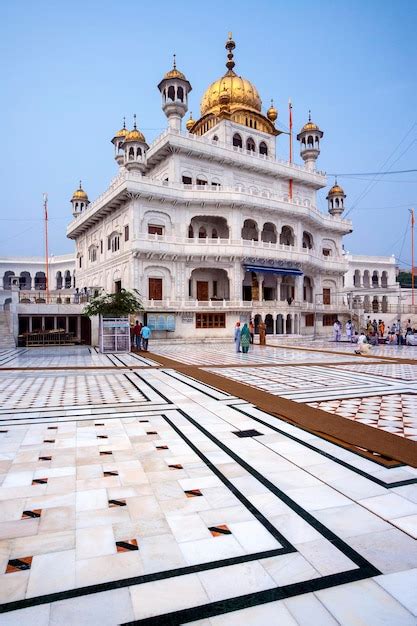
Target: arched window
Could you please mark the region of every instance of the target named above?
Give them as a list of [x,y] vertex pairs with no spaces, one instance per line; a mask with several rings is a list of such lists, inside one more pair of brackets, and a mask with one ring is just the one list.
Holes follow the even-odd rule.
[[134,148],[132,147],[130,147],[129,152],[129,160],[134,160]]
[[138,147],[137,150],[136,155],[137,157],[142,156],[142,151],[140,147]]
[[[65,289],[70,289],[71,287],[71,274],[70,270],[66,270],[64,276],[64,285]],[[96,248],[95,249],[96,251]]]
[[168,99],[172,100],[173,102],[175,99],[175,91],[174,86],[170,86],[168,89]]
[[113,252],[119,251],[120,247],[120,234],[116,232],[113,232],[108,238],[108,250],[110,250]]
[[44,290],[46,289],[46,276],[44,272],[37,272],[35,276],[35,289]]
[[258,241],[258,227],[256,221],[247,218],[244,222],[241,233],[242,239],[248,240]]
[[213,239],[218,238],[218,234],[216,229],[214,227],[212,230],[212,237]]
[[259,153],[263,155],[267,155],[268,153],[268,148],[265,142],[261,142],[259,145]]
[[312,283],[310,277],[306,276],[304,276],[303,283],[303,300],[307,302],[312,302],[313,300]]
[[294,246],[294,234],[292,228],[286,225],[282,227],[282,228],[280,236],[280,244],[290,246]]
[[177,89],[177,99],[183,102],[184,98],[184,91],[182,87],[180,85]]
[[261,240],[264,242],[272,243],[276,243],[277,242],[277,238],[276,229],[274,224],[269,222],[265,222],[267,223],[264,223],[263,228],[261,235]]
[[314,146],[314,141],[312,136],[309,136],[307,140],[307,143],[309,148],[313,148]]
[[[383,271],[381,277],[381,287],[385,288],[388,287],[388,275],[387,271]],[[382,298],[386,298],[386,296],[385,296]]]
[[19,281],[19,289],[31,289],[31,277],[30,273],[26,271],[22,271],[20,274]]
[[233,137],[233,146],[237,147],[242,148],[242,140],[241,136],[237,133],[235,133]]
[[206,228],[202,226],[201,228],[200,226],[198,237],[201,238],[207,238],[207,233]]
[[63,280],[61,271],[58,271],[56,274],[56,289],[58,290],[62,289]]
[[377,270],[375,270],[372,275],[372,286],[373,288],[377,288],[379,285],[379,275]]
[[310,233],[309,233],[305,231],[303,233],[302,243],[302,247],[305,249],[309,249],[310,251],[313,247],[313,239]]
[[250,151],[255,152],[256,148],[254,140],[252,138],[248,138],[246,143],[246,147],[247,151]]
[[192,226],[190,225],[188,229],[188,238],[193,239],[194,237],[194,231]]

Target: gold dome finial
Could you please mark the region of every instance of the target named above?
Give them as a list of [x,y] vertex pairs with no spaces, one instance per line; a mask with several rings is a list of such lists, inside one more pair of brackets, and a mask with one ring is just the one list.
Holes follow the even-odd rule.
[[311,111],[309,108],[308,115],[309,113],[308,117],[308,121],[311,122]]
[[134,130],[137,130],[136,118],[136,114],[133,115],[134,121]]
[[82,188],[82,182],[80,179],[79,183],[79,187],[74,191],[72,198],[72,201],[84,201],[88,202],[88,198],[87,194]]
[[271,104],[267,111],[267,116],[270,121],[274,123],[276,120],[278,116],[278,112],[276,108],[274,106],[274,102],[272,98],[271,100]]
[[186,123],[186,128],[189,132],[194,125],[195,123],[195,121],[192,117],[192,112],[190,112],[190,114],[189,118]]
[[232,38],[232,34],[233,33],[229,32],[228,37],[228,39],[225,45],[226,50],[228,50],[226,66],[229,72],[234,74],[233,69],[235,65],[233,52],[231,52],[235,49],[236,45],[233,39]]
[[174,52],[173,57],[173,68],[175,71],[176,67],[176,55]]

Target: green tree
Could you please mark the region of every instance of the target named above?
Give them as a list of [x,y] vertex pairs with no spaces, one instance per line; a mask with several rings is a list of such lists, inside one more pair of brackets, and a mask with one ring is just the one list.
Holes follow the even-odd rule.
[[407,288],[411,287],[411,272],[404,271],[400,271],[397,277],[397,280],[402,288]]
[[92,299],[84,308],[83,314],[88,317],[93,317],[99,315],[106,317],[125,317],[143,310],[143,306],[139,292],[135,289],[133,292],[123,289],[119,292],[110,294],[103,294]]

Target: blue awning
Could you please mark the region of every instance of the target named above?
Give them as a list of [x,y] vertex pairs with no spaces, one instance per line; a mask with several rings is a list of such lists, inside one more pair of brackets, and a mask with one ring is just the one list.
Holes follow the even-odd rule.
[[250,271],[254,272],[274,274],[283,275],[299,275],[297,276],[303,275],[303,271],[299,269],[295,268],[282,268],[270,266],[260,266],[256,265],[244,264],[245,271]]

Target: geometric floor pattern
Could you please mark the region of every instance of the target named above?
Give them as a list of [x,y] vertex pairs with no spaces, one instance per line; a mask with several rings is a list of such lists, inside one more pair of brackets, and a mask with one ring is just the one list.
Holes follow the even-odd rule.
[[[5,625],[163,624],[240,625],[382,624],[415,625],[417,621],[417,469],[407,466],[389,469],[275,417],[239,399],[165,368],[150,366],[139,370],[119,369],[137,362],[134,355],[123,355],[111,371],[52,372],[43,370],[54,356],[28,353],[26,362],[37,362],[37,371],[2,372],[0,382],[7,403],[0,416],[0,624]],[[68,353],[64,347],[61,357],[68,367],[82,360],[82,367],[94,367],[97,354]],[[223,347],[218,360],[231,364],[233,345]],[[406,411],[405,393],[386,396],[401,398],[401,411]],[[265,352],[255,346],[253,358],[264,359]],[[199,346],[187,346],[192,359],[199,351]],[[287,368],[282,367],[270,368],[274,375]],[[299,379],[308,382],[302,365]],[[24,367],[25,359],[21,353],[16,360]],[[176,345],[170,347],[174,359],[177,353]]]

